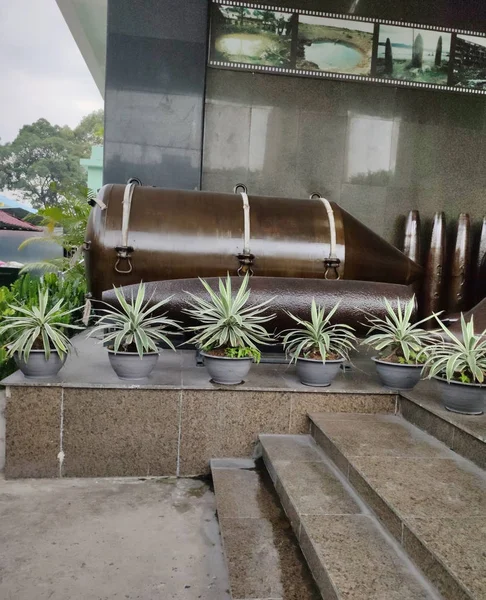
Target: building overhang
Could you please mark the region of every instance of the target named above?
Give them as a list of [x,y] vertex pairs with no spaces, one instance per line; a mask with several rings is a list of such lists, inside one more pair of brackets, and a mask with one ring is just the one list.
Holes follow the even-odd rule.
[[72,34],[102,96],[104,97],[105,87],[106,55],[107,17],[107,0],[56,0],[60,10]]

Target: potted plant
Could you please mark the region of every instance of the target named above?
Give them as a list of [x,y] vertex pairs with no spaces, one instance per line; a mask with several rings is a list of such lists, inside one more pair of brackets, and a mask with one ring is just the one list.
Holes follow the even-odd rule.
[[117,375],[121,379],[146,379],[154,369],[159,357],[160,349],[157,344],[164,343],[175,351],[174,345],[167,336],[176,332],[165,331],[169,327],[180,328],[177,322],[164,315],[154,317],[154,313],[170,300],[170,297],[148,307],[150,299],[144,304],[145,296],[145,283],[140,283],[135,299],[127,300],[120,289],[114,288],[115,293],[120,309],[104,303],[107,308],[99,310],[102,314],[97,320],[93,329],[89,332],[88,337],[99,331],[109,330],[103,341],[108,345],[108,354],[111,365]]
[[247,306],[250,295],[250,289],[248,289],[249,275],[245,276],[237,293],[233,298],[231,280],[229,273],[225,282],[219,279],[219,293],[214,291],[205,280],[200,279],[208,295],[207,299],[187,292],[192,300],[185,312],[200,323],[189,328],[196,334],[186,343],[194,343],[201,351],[204,358],[204,363],[213,382],[225,385],[235,385],[241,383],[247,376],[253,362],[259,363],[261,356],[256,344],[270,344],[274,341],[262,325],[274,318],[274,314],[265,314],[267,305],[274,300],[272,298],[255,306]]
[[420,379],[425,359],[424,348],[430,338],[431,333],[419,327],[434,316],[429,316],[414,324],[410,322],[415,306],[415,296],[402,308],[398,299],[396,312],[387,299],[383,298],[386,309],[386,314],[384,318],[376,317],[366,317],[371,326],[367,337],[363,343],[373,348],[379,352],[378,356],[373,357],[378,375],[384,386],[396,390],[410,390],[417,384]]
[[290,363],[295,362],[298,376],[304,385],[319,387],[328,387],[336,376],[345,360],[349,359],[349,352],[355,348],[356,339],[353,328],[344,324],[332,324],[331,320],[339,305],[339,301],[327,314],[323,307],[318,307],[314,298],[311,304],[311,321],[302,320],[291,313],[287,313],[300,327],[282,332],[283,344],[286,353],[291,358]]
[[9,305],[10,314],[3,317],[3,323],[0,327],[0,337],[6,336],[7,356],[13,356],[18,367],[26,377],[35,378],[46,378],[55,376],[63,366],[71,347],[71,342],[63,330],[70,329],[84,329],[67,322],[71,313],[78,311],[78,307],[68,310],[63,310],[64,302],[61,298],[49,309],[49,290],[38,289],[38,303],[31,306]]
[[425,367],[428,371],[428,377],[436,379],[444,406],[448,411],[472,415],[483,414],[486,397],[486,387],[484,383],[486,376],[486,330],[479,334],[475,334],[473,316],[468,323],[461,312],[461,336],[455,336],[438,318],[437,320],[444,333],[442,337],[433,339],[426,350],[427,358]]

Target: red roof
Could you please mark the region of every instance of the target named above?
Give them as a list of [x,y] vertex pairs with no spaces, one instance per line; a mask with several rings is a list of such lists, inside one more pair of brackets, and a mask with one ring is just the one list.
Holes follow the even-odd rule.
[[12,215],[0,210],[0,229],[9,229],[31,231],[36,231],[38,232],[43,231],[42,228],[38,227],[26,222],[19,219]]

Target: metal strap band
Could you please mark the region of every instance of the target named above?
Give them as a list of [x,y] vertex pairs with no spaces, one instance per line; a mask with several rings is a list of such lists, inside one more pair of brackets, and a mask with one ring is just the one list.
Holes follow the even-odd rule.
[[336,258],[337,238],[335,221],[334,214],[331,204],[326,198],[320,197],[320,199],[324,205],[326,210],[329,222],[330,234],[330,249],[329,258]]
[[244,222],[244,244],[243,253],[248,254],[250,253],[250,207],[249,200],[248,196],[246,192],[240,192],[243,200]]
[[[125,275],[130,274],[133,270],[133,268],[131,256],[134,250],[133,248],[128,246],[129,222],[134,189],[138,184],[138,182],[130,182],[125,187],[122,205],[122,223],[121,232],[122,242],[121,246],[114,247],[118,257],[114,267],[114,268],[117,273]],[[121,264],[126,264],[126,268],[121,268]]]
[[128,245],[129,222],[130,218],[131,207],[133,195],[134,190],[137,184],[135,183],[131,183],[125,186],[124,196],[122,203],[123,208],[122,217],[122,246],[127,247]]
[[107,208],[105,203],[103,202],[99,196],[96,196],[93,200],[99,207],[101,210],[105,210]]

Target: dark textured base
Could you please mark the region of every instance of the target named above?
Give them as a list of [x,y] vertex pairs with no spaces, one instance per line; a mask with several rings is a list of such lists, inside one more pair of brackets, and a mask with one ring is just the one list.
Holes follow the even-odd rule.
[[209,473],[209,459],[219,456],[250,457],[260,433],[305,433],[309,430],[308,411],[351,412],[395,412],[395,397],[388,394],[345,394],[248,390],[241,386],[230,389],[195,390],[179,389],[113,389],[38,387],[9,387],[6,415],[6,461],[5,474],[7,478],[68,476],[75,477],[150,476],[197,476]]
[[10,478],[67,476],[74,477],[162,476],[166,475],[197,476],[209,473],[209,460],[217,456],[251,457],[259,433],[307,433],[309,429],[308,412],[395,412],[396,396],[379,385],[371,361],[363,357],[356,357],[356,367],[348,372],[340,372],[329,389],[305,387],[299,381],[293,365],[253,364],[245,383],[230,387],[210,383],[206,369],[195,366],[195,355],[192,351],[162,352],[153,372],[145,382],[120,381],[110,366],[106,349],[92,339],[75,338],[76,354],[71,356],[57,378],[48,381],[28,381],[18,372],[5,381],[8,393],[6,416],[6,476]]

